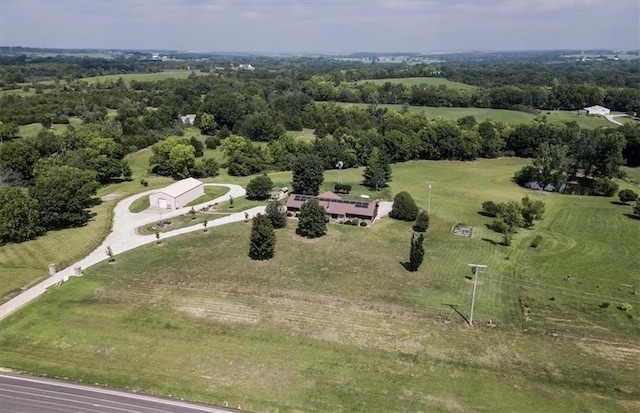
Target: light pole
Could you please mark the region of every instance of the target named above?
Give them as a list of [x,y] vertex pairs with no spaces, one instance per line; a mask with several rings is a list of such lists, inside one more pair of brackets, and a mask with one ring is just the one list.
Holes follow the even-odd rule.
[[430,213],[431,195],[432,184],[436,182],[431,181],[427,181],[428,185],[428,206],[427,211],[429,215]]
[[477,282],[478,268],[487,268],[487,265],[475,264],[468,264],[469,267],[473,267],[474,269],[474,279],[473,288],[472,299],[470,315],[469,320],[469,325],[473,327],[473,317],[475,301],[476,290]]

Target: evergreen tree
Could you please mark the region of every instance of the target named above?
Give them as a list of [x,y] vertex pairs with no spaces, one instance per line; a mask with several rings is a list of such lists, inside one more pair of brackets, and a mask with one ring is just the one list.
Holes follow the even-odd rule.
[[267,216],[271,221],[272,225],[275,229],[284,228],[287,223],[287,218],[286,213],[281,206],[278,200],[272,200],[267,206],[265,211]]
[[426,232],[429,227],[430,216],[429,215],[426,211],[422,210],[423,211],[420,211],[416,219],[416,221],[413,228],[416,232],[422,233]]
[[297,234],[308,238],[314,238],[323,236],[326,232],[326,217],[324,208],[314,198],[305,202],[300,209],[298,227],[296,231]]
[[293,193],[318,196],[319,190],[324,180],[324,170],[321,161],[317,156],[309,155],[305,155],[297,158],[293,161],[292,168],[292,185]]
[[266,215],[258,214],[253,218],[250,242],[249,256],[255,260],[266,260],[273,257],[275,249],[276,239],[274,229],[269,218]]
[[421,232],[416,238],[415,233],[413,235],[412,233],[411,244],[409,262],[409,269],[412,271],[417,271],[421,265],[423,261],[425,252],[423,244],[424,240],[424,236]]
[[415,202],[409,193],[402,191],[395,196],[391,212],[389,214],[390,218],[406,221],[415,221],[418,215],[419,210]]
[[373,150],[363,174],[364,179],[363,184],[368,187],[377,191],[381,188],[387,186],[387,183],[391,181],[391,169],[389,160],[376,146]]

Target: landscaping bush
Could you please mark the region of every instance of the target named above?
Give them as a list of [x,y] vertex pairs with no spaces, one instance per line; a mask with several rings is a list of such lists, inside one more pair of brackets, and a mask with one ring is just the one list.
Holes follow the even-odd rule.
[[482,209],[488,216],[492,217],[496,217],[497,215],[497,205],[492,201],[486,201],[482,203]]
[[334,192],[338,193],[342,193],[349,194],[352,188],[352,186],[347,184],[337,183],[334,186]]
[[625,205],[638,199],[638,194],[633,191],[633,190],[628,189],[624,189],[619,191],[618,196],[620,201]]
[[419,210],[415,202],[410,194],[406,191],[402,191],[395,196],[391,212],[389,214],[390,218],[406,221],[415,221],[418,215]]
[[608,178],[600,178],[595,181],[594,188],[594,194],[602,196],[611,197],[618,191],[619,185],[615,182]]
[[416,221],[413,227],[414,231],[421,233],[422,233],[426,232],[429,227],[429,219],[430,219],[429,215],[426,211],[422,210],[418,215],[416,219]]
[[362,227],[366,227],[368,225],[367,222],[363,221],[361,221],[359,225]]

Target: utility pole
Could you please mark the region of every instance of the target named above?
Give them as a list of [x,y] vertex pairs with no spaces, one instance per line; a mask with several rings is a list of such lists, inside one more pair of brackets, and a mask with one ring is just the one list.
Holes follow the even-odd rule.
[[474,269],[474,279],[473,288],[472,299],[470,315],[469,320],[469,325],[473,327],[473,317],[475,301],[476,289],[477,284],[478,268],[487,268],[487,265],[475,264],[468,264],[469,267],[473,267]]
[[428,185],[428,206],[427,211],[429,215],[430,213],[431,195],[432,184],[436,182],[431,181],[427,181]]

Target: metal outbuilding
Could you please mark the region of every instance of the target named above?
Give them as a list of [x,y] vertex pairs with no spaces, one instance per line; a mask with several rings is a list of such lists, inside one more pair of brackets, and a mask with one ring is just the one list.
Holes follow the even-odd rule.
[[150,206],[153,208],[155,207],[163,209],[178,209],[183,207],[204,194],[204,186],[202,182],[193,178],[186,178],[172,184],[149,195]]

